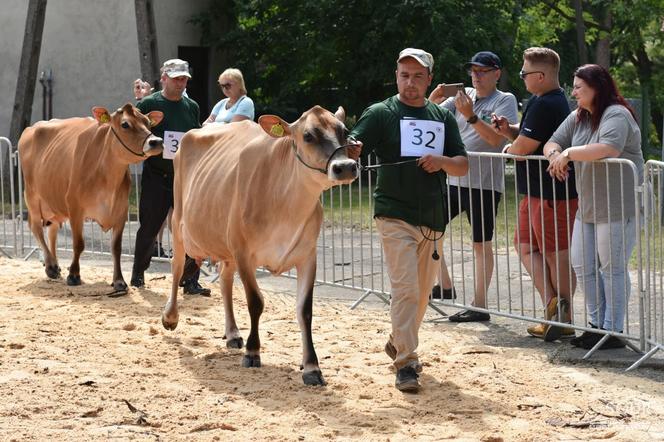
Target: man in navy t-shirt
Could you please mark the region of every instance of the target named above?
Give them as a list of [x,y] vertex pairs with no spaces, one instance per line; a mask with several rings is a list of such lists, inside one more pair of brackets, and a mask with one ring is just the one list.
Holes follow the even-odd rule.
[[[575,289],[576,279],[569,262],[569,245],[577,207],[577,199],[573,169],[568,180],[564,182],[553,180],[547,172],[548,160],[524,160],[516,162],[517,189],[524,196],[520,203],[515,242],[522,263],[531,276],[546,308],[544,319],[570,323],[571,297]],[[502,152],[517,155],[543,155],[543,147],[570,112],[567,100],[558,80],[560,60],[556,52],[547,48],[530,48],[523,52],[524,61],[520,76],[524,82],[527,90],[533,94],[526,107],[520,125],[510,125],[504,117],[494,117],[497,132],[513,141]],[[563,337],[574,337],[573,329],[538,324],[527,328],[529,334],[550,341]]]

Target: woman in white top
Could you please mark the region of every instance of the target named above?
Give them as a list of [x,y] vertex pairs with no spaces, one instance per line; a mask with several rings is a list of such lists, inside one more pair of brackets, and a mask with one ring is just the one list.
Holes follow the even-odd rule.
[[227,98],[220,100],[214,107],[209,117],[203,124],[214,123],[230,123],[248,119],[253,121],[254,117],[254,102],[248,97],[244,81],[243,76],[240,70],[233,68],[226,69],[219,77],[218,81],[223,93]]

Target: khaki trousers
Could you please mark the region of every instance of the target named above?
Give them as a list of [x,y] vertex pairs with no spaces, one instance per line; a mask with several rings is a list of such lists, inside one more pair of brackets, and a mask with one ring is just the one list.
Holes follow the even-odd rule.
[[397,351],[394,366],[399,369],[407,365],[415,365],[418,361],[417,349],[418,345],[418,332],[426,310],[430,294],[440,262],[432,259],[434,242],[425,238],[422,232],[429,238],[439,238],[442,234],[425,227],[420,228],[398,219],[382,217],[376,217],[375,221],[381,238],[388,275],[391,283],[391,314],[392,330],[390,341]]

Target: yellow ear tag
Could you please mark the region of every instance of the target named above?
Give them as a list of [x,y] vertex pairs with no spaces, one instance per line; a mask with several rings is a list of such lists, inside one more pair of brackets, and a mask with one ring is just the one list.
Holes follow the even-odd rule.
[[271,127],[270,132],[273,135],[279,137],[283,136],[284,132],[284,128],[278,123],[276,124],[275,124]]
[[110,117],[109,114],[105,113],[106,114],[101,115],[100,120],[101,123],[108,123],[110,121]]

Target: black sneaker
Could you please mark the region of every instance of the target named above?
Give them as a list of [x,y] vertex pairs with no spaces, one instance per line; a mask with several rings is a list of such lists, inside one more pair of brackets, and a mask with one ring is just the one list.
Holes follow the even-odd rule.
[[[393,360],[397,359],[396,358],[397,353],[396,349],[393,344],[389,341],[385,344],[384,350],[387,355]],[[423,367],[422,363],[418,361],[414,366],[416,373],[420,373],[423,371]]]
[[417,392],[420,388],[420,384],[418,380],[419,375],[417,373],[414,367],[410,366],[406,366],[402,368],[397,370],[396,376],[395,387],[399,390],[403,392],[408,392],[413,393]]
[[130,281],[130,285],[137,288],[143,288],[145,285],[144,279],[144,275],[141,273],[140,275],[136,274],[132,274],[131,280]]
[[449,316],[448,320],[452,322],[481,322],[490,321],[490,316],[488,313],[478,312],[470,310],[465,310],[457,313],[453,315]]
[[440,285],[436,284],[432,289],[431,294],[431,299],[456,299],[456,292],[454,286],[450,289],[441,289]]
[[206,297],[211,297],[211,290],[207,288],[202,287],[197,281],[191,281],[183,284],[184,290],[184,295],[198,295]]

